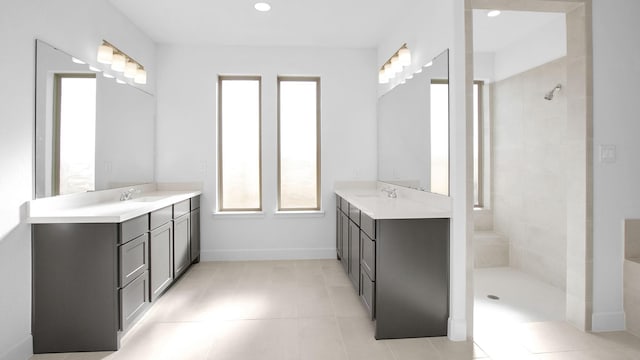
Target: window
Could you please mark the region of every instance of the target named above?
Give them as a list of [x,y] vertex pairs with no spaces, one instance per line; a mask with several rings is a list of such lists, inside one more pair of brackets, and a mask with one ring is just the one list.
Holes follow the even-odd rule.
[[53,193],[57,195],[68,194],[95,190],[95,141],[96,119],[96,81],[95,74],[56,74],[54,78],[55,87],[54,94],[55,98],[53,135]]
[[278,77],[278,211],[320,210],[320,79],[305,77]]
[[473,123],[473,148],[474,170],[474,207],[483,207],[483,146],[483,123],[482,104],[483,100],[482,96],[483,88],[483,81],[475,81],[473,87],[473,112],[474,116]]
[[447,80],[437,80],[433,79],[430,88],[430,104],[431,108],[430,119],[431,166],[431,173],[430,177],[431,181],[430,192],[449,195],[449,85]]
[[257,76],[220,76],[218,87],[218,186],[219,195],[218,206],[219,211],[262,211],[261,181],[261,78]]

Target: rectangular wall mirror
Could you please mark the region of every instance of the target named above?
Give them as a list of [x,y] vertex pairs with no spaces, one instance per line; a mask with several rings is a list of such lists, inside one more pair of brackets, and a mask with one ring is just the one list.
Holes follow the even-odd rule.
[[403,84],[398,85],[378,99],[378,180],[382,182],[445,195],[449,196],[449,80],[448,49],[423,67]]
[[70,55],[40,40],[36,40],[35,188],[35,198],[122,187],[154,181],[155,121],[155,100],[153,96],[140,89],[130,85],[117,83],[114,78],[105,78],[101,72],[92,71],[87,64],[80,63]]

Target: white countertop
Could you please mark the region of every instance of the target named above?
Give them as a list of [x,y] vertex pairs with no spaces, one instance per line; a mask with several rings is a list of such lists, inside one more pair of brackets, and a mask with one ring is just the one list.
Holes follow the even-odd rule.
[[[373,219],[413,219],[436,218],[451,218],[451,199],[446,196],[416,190],[377,182],[361,182],[359,183],[338,183],[335,187],[335,193],[349,202]],[[387,187],[395,188],[397,193],[397,198],[389,198],[381,189]]]
[[[30,202],[28,222],[33,224],[54,223],[119,223],[162,208],[201,194],[200,190],[174,191],[163,191],[151,190],[135,194],[132,200],[120,201],[116,199],[111,199],[94,202],[78,200],[81,195],[73,197],[57,197],[34,200]],[[114,192],[118,197],[120,192]],[[87,197],[93,195],[88,193]]]

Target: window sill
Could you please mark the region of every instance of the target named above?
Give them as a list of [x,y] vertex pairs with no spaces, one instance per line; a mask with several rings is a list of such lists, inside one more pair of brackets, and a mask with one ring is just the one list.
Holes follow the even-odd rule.
[[274,217],[285,218],[317,218],[326,216],[324,210],[313,210],[311,211],[274,211]]
[[214,217],[218,218],[264,218],[266,214],[262,211],[213,211],[212,213]]

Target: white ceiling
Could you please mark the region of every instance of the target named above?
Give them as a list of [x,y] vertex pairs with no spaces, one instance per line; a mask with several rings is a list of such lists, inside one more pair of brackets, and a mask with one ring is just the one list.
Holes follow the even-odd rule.
[[503,49],[518,40],[538,30],[549,23],[565,17],[564,13],[521,12],[519,11],[503,11],[499,16],[491,18],[487,16],[488,10],[473,10],[474,40],[474,52],[494,52]]
[[265,13],[257,12],[252,5],[259,0],[111,0],[109,1],[157,43],[176,43],[263,46],[307,46],[367,48],[376,47],[389,27],[406,17],[420,0],[314,0],[266,0],[272,5],[272,11]]
[[[266,13],[257,12],[253,6],[255,2],[262,0],[108,0],[155,41],[159,43],[212,44],[255,46],[306,46],[366,48],[377,47],[390,27],[406,18],[421,0],[314,0],[267,0],[273,9]],[[493,52],[504,48],[548,23],[566,15],[562,13],[503,11],[500,16],[492,18],[486,16],[488,10],[474,10],[474,48],[476,52]]]

